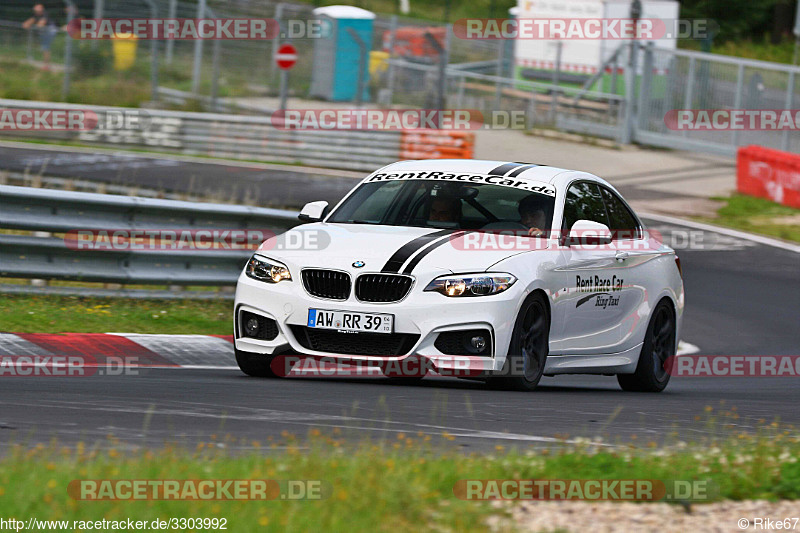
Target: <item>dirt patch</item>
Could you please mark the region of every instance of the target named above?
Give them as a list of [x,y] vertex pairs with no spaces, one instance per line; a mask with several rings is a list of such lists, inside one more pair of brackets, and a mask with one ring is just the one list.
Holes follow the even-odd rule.
[[789,529],[800,528],[800,520],[796,525],[791,517],[797,517],[800,502],[792,501],[771,502],[759,500],[745,501],[728,501],[706,504],[695,504],[688,507],[663,503],[635,503],[558,501],[517,502],[511,508],[512,525],[522,531],[545,532],[582,532],[591,531],[595,533],[639,532],[682,533],[688,531],[719,532],[773,530],[780,526],[768,527],[766,523],[756,524],[755,519],[779,521],[789,517]]

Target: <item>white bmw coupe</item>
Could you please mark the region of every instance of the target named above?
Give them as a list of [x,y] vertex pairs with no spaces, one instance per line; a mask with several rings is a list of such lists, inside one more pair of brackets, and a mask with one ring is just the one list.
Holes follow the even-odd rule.
[[234,318],[236,359],[243,372],[256,376],[285,375],[275,369],[276,358],[290,354],[352,362],[377,361],[383,364],[423,357],[437,373],[487,379],[513,389],[534,390],[543,375],[584,373],[615,375],[624,390],[659,392],[667,386],[681,328],[685,297],[680,262],[674,251],[649,232],[613,186],[592,174],[541,165],[477,160],[420,160],[393,163],[367,176],[330,211],[327,202],[309,202],[298,216],[305,223],[264,242],[247,264],[237,283]]

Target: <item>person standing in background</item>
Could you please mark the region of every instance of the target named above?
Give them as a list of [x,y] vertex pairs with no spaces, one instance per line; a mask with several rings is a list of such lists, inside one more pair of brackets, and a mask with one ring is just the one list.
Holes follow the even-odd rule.
[[49,70],[50,60],[50,48],[53,40],[58,30],[54,21],[48,16],[43,4],[35,4],[33,7],[33,16],[23,23],[23,28],[29,30],[34,29],[38,31],[45,65],[43,70]]

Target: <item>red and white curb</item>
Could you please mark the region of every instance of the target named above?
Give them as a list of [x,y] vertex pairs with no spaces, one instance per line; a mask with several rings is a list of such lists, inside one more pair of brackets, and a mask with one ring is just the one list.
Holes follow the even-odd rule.
[[232,336],[184,335],[119,333],[100,334],[96,333],[31,334],[0,333],[0,358],[6,360],[24,357],[48,357],[71,356],[88,359],[98,366],[110,364],[136,367],[202,369],[237,369],[234,353]]
[[[73,333],[53,334],[25,333],[0,333],[0,359],[8,361],[23,357],[47,357],[72,356],[85,358],[99,367],[107,364],[154,368],[212,369],[238,370],[234,354],[232,336],[119,333]],[[700,351],[697,346],[681,341],[678,347],[677,356],[693,354]]]

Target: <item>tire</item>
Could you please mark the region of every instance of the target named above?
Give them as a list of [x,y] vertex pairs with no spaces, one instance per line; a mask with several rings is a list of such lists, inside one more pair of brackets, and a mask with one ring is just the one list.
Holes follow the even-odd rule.
[[271,365],[277,355],[258,354],[235,350],[235,355],[236,361],[241,371],[249,376],[267,378],[274,378],[278,377],[272,370]]
[[670,371],[664,366],[675,356],[676,324],[675,317],[672,307],[663,299],[656,307],[651,317],[645,337],[635,372],[631,374],[618,374],[617,379],[622,389],[626,391],[639,392],[662,392],[666,387],[670,378]]
[[536,389],[543,374],[549,349],[550,316],[546,299],[541,293],[536,292],[525,300],[516,319],[508,354],[500,377],[496,377],[491,380],[501,387],[508,390],[531,391]]

